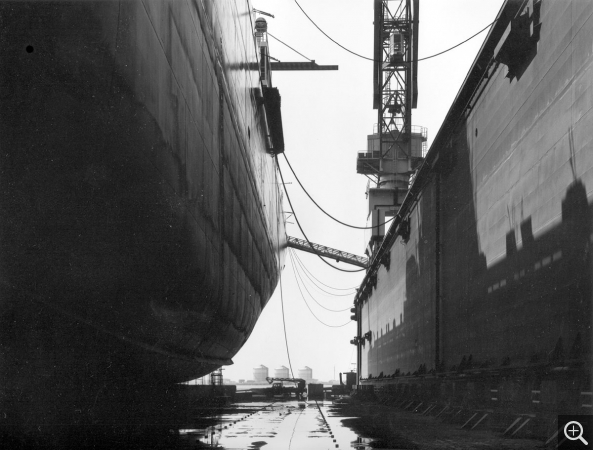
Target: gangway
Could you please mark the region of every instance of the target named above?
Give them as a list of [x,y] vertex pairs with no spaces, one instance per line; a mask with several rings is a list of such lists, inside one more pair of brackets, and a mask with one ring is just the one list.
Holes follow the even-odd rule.
[[309,243],[309,241],[289,236],[288,239],[288,247],[294,248],[303,251],[334,259],[338,262],[343,262],[367,269],[369,265],[368,258],[345,252],[315,243]]

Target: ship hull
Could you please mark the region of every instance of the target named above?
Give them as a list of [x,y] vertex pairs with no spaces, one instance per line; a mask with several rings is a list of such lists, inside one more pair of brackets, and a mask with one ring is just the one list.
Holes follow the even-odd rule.
[[[256,104],[252,91],[259,87],[258,73],[248,69],[257,65],[251,30],[249,5],[230,2],[183,2],[101,1],[97,2],[5,2],[0,5],[1,41],[0,98],[0,265],[2,292],[0,302],[3,408],[12,423],[35,423],[27,414],[56,424],[46,407],[61,398],[70,399],[69,409],[103,383],[125,380],[136,383],[167,384],[193,379],[227,363],[244,344],[277,283],[285,237],[274,159],[268,154],[265,112]],[[22,403],[22,391],[31,401]]]
[[[386,240],[380,258],[389,262],[372,268],[357,297],[359,336],[369,336],[359,348],[359,369],[363,384],[394,397],[436,401],[469,409],[487,409],[505,414],[530,413],[553,421],[557,414],[588,414],[591,376],[592,314],[593,171],[592,146],[593,112],[591,108],[593,59],[591,52],[593,21],[591,3],[577,0],[564,2],[533,2],[536,7],[521,9],[521,2],[508,1],[496,21],[430,150],[392,231],[404,220],[409,221],[410,233],[393,232]],[[529,24],[526,28],[517,27],[518,22]],[[537,431],[546,436],[545,425]]]

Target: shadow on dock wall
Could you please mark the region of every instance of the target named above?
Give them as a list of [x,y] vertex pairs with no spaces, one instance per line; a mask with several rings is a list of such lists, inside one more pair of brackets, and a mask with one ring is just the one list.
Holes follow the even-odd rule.
[[[490,388],[497,390],[497,406],[543,409],[576,413],[580,411],[581,392],[590,390],[592,266],[590,253],[593,206],[588,203],[586,186],[576,175],[566,189],[561,202],[561,221],[535,238],[532,226],[532,217],[523,217],[519,224],[507,218],[506,255],[488,266],[481,248],[478,230],[475,189],[470,169],[470,146],[466,138],[468,131],[462,128],[442,160],[435,177],[425,190],[440,189],[440,208],[437,212],[433,194],[424,195],[418,205],[424,220],[418,223],[418,236],[431,236],[427,226],[437,226],[441,247],[436,249],[435,240],[412,239],[404,246],[395,244],[391,252],[407,252],[405,297],[400,323],[393,317],[386,317],[385,333],[381,328],[376,338],[366,344],[368,373],[362,375],[366,383],[401,379],[404,375],[419,376],[441,373],[452,376],[479,371],[495,375],[487,382],[454,382],[450,387],[444,381],[437,390],[443,397],[484,407],[490,403]],[[439,293],[427,299],[424,284],[436,282],[428,267],[439,262]],[[439,330],[438,335],[418,332],[419,326],[430,330],[429,324]],[[570,130],[570,163],[574,170],[576,163]],[[432,215],[438,218],[438,223],[426,219]],[[559,377],[557,368],[564,368],[565,373]],[[418,338],[437,342],[419,342]],[[398,272],[387,276],[404,276]]]

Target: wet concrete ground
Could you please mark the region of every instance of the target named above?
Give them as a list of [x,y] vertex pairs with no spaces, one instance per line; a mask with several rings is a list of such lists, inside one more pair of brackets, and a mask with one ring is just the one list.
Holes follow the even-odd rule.
[[447,423],[435,417],[415,413],[394,407],[386,406],[373,403],[357,403],[343,406],[334,412],[343,415],[349,415],[357,417],[350,419],[344,419],[342,424],[353,428],[359,436],[371,437],[372,445],[368,448],[399,449],[440,450],[481,450],[485,449],[500,450],[519,450],[540,449],[544,448],[544,441],[522,438],[510,438],[502,435],[502,433],[483,428],[471,430],[461,428],[460,424]]
[[208,448],[227,449],[301,450],[346,449],[369,450],[375,448],[391,449],[452,450],[462,449],[467,450],[517,450],[543,448],[543,442],[529,439],[511,439],[486,429],[468,430],[436,418],[374,403],[353,403],[339,404],[329,401],[267,400],[233,403],[223,406],[208,406],[194,402],[165,402],[151,398],[146,400],[148,405],[124,416],[115,414],[112,421],[105,420],[102,424],[81,424],[78,429],[61,439],[48,440],[33,436],[4,436],[0,432],[0,448],[15,449],[35,448],[52,449],[75,448],[79,449],[142,450],[178,450]]
[[280,449],[295,450],[348,449],[369,450],[374,448],[397,449],[425,449],[429,450],[450,449],[498,449],[515,450],[543,448],[543,442],[529,439],[511,439],[487,430],[462,430],[459,426],[443,423],[433,417],[428,417],[394,408],[373,404],[337,405],[331,402],[300,402],[293,400],[271,403],[256,403],[234,404],[234,414],[224,414],[208,418],[216,423],[207,427],[199,427],[181,430],[179,438],[183,448],[251,449]]
[[[206,428],[181,430],[182,439],[188,444],[195,443],[197,447],[212,447],[226,449],[258,449],[264,447],[268,449],[309,449],[314,450],[319,449],[352,448],[351,443],[358,439],[355,432],[341,424],[342,417],[332,415],[328,404],[321,402],[301,402],[293,400],[273,403],[258,403],[239,404],[234,406],[247,408],[244,415],[240,413],[220,417],[220,421],[217,425]],[[246,412],[255,407],[256,411]]]

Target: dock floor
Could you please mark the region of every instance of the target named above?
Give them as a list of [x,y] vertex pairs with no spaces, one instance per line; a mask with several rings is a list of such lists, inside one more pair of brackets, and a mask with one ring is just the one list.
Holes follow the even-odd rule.
[[394,449],[424,449],[429,450],[452,449],[476,449],[517,450],[543,448],[543,442],[529,439],[510,439],[488,430],[475,430],[470,432],[455,425],[443,423],[434,418],[380,405],[353,405],[339,406],[327,401],[300,402],[296,400],[285,401],[235,404],[233,414],[209,417],[216,421],[214,425],[204,428],[180,430],[180,439],[190,448],[213,448],[230,450],[259,449],[309,450],[346,449],[370,450],[374,448]]
[[271,403],[249,403],[243,405],[249,408],[245,413],[219,417],[219,423],[206,429],[180,430],[188,444],[192,442],[203,448],[213,447],[227,449],[258,449],[264,447],[268,449],[322,449],[351,448],[351,442],[358,440],[356,433],[339,423],[342,418],[329,415],[328,406],[320,402],[302,402],[291,400]]

